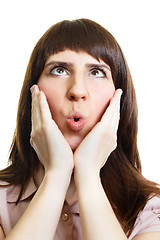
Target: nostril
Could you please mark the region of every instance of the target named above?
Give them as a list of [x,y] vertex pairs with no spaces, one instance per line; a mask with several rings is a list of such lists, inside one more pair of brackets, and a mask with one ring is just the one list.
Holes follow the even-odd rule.
[[84,100],[87,98],[84,96],[83,97],[75,96],[72,95],[72,97],[71,95],[69,99],[72,101],[77,101],[81,99]]
[[72,96],[70,96],[70,100],[75,100],[75,98],[72,94]]
[[71,92],[69,92],[67,96],[70,101],[75,101],[84,100],[82,101],[86,100],[86,95],[83,93],[76,91],[78,92],[73,93],[73,91]]

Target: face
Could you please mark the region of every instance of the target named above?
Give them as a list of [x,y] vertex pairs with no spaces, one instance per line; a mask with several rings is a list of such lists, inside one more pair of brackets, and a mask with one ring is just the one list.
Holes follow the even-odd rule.
[[53,118],[73,151],[75,150],[84,138],[91,130],[101,118],[109,103],[115,91],[114,85],[110,68],[107,64],[102,61],[98,61],[90,55],[83,51],[77,52],[66,50],[50,56],[47,60],[43,71],[39,79],[38,84],[39,88],[45,93],[50,109]]

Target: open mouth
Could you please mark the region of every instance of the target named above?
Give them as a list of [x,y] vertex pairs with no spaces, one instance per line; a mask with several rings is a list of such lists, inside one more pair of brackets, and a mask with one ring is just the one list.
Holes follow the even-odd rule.
[[81,119],[79,118],[74,118],[74,121],[77,122]]
[[67,120],[68,125],[71,130],[78,131],[82,129],[85,124],[85,120],[83,116],[82,115],[78,113],[75,113],[71,115]]

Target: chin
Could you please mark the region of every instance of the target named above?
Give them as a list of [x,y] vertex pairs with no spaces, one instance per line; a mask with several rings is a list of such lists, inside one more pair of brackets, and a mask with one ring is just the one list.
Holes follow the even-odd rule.
[[82,141],[83,139],[78,136],[76,136],[67,138],[66,139],[69,145],[73,152],[74,152]]

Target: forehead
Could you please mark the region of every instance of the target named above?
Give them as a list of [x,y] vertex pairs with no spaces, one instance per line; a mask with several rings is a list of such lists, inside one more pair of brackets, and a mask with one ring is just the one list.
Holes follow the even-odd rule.
[[50,63],[55,61],[56,62],[63,62],[70,63],[70,65],[74,65],[79,64],[77,65],[82,66],[88,64],[103,64],[107,66],[110,68],[103,60],[99,59],[99,60],[91,56],[91,55],[84,51],[78,51],[78,52],[70,50],[65,50],[49,56],[47,60],[45,65],[51,64]]

